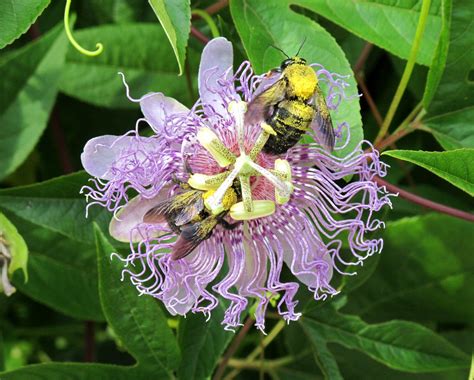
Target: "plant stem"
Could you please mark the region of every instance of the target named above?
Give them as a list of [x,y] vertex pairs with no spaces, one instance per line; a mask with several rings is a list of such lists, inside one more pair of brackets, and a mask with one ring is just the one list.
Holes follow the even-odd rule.
[[54,106],[50,118],[50,129],[54,142],[55,147],[56,145],[57,152],[63,173],[66,174],[74,172],[74,168],[72,162],[66,143],[66,138],[62,129],[60,123],[57,106]]
[[208,25],[210,29],[212,37],[215,38],[220,36],[217,26],[211,16],[205,11],[198,9],[194,9],[196,10],[192,10],[192,15],[197,15],[205,21]]
[[208,43],[210,39],[197,29],[193,26],[191,24],[191,35],[192,35],[197,39],[204,44],[206,44]]
[[353,68],[353,70],[356,75],[363,69],[373,47],[372,43],[367,42],[362,50]]
[[451,216],[469,221],[474,223],[474,214],[473,214],[431,201],[402,189],[378,177],[374,177],[374,181],[381,186],[385,186],[387,190],[394,193],[398,193],[399,196],[409,201],[422,206]]
[[[263,340],[261,345],[257,347],[246,357],[245,361],[250,362],[254,360],[260,353],[262,349],[266,348],[278,335],[282,330],[285,327],[286,323],[284,320],[279,320],[271,331]],[[236,376],[237,376],[240,371],[239,369],[235,369],[224,378],[226,380],[232,380]]]
[[417,104],[417,105],[397,128],[393,133],[386,138],[375,145],[375,148],[381,152],[389,146],[390,146],[403,137],[410,133],[419,128],[420,124],[418,121],[424,114],[422,108],[422,102]]
[[254,324],[255,320],[250,316],[249,316],[235,338],[232,342],[219,365],[219,366],[214,375],[213,380],[220,380],[222,377],[229,361],[239,347],[241,343],[247,334],[251,326]]
[[376,122],[380,128],[383,123],[383,119],[374,100],[373,99],[369,91],[362,74],[356,72],[355,77],[357,82],[362,92],[363,96],[363,98],[367,103],[374,118]]
[[375,140],[374,144],[376,145],[384,138],[387,133],[396,111],[407,86],[415,64],[417,55],[425,28],[431,1],[432,0],[423,0],[419,19],[411,51],[401,79],[383,124]]
[[250,369],[259,371],[262,368],[265,372],[271,369],[277,368],[291,363],[298,358],[290,355],[276,359],[267,360],[255,362],[256,361],[248,361],[245,359],[229,359],[229,366],[233,367],[237,369]]
[[205,12],[210,15],[214,14],[218,12],[222,9],[228,6],[229,0],[221,0],[219,1],[218,1],[212,5],[205,9]]
[[87,321],[85,322],[84,351],[84,362],[93,362],[95,359],[95,323],[92,321]]

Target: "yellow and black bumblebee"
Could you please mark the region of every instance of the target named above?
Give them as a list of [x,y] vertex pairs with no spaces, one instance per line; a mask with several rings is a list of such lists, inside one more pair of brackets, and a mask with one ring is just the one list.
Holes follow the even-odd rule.
[[143,221],[146,223],[161,223],[166,222],[172,231],[178,235],[178,239],[173,246],[171,259],[176,260],[183,258],[188,255],[203,241],[210,238],[215,227],[219,224],[228,229],[234,229],[239,223],[230,224],[224,219],[227,215],[230,208],[238,201],[238,196],[239,188],[236,186],[230,187],[226,192],[223,199],[222,204],[224,210],[219,215],[213,215],[211,211],[207,209],[204,202],[206,198],[213,194],[214,190],[205,191],[193,189],[188,185],[182,184],[183,188],[189,189],[160,203],[148,211],[144,216]]
[[323,94],[318,84],[318,78],[313,68],[309,66],[304,58],[298,57],[297,55],[284,60],[280,67],[270,71],[262,83],[263,90],[258,90],[254,99],[249,103],[245,117],[245,125],[264,123],[263,128],[271,134],[263,148],[264,152],[275,154],[282,154],[295,145],[303,134],[311,130],[315,131],[318,142],[329,151],[333,150],[335,142],[335,137],[330,114]]

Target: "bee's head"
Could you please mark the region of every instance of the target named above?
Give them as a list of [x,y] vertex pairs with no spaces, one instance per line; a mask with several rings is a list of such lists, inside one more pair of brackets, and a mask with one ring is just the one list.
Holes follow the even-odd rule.
[[289,66],[292,65],[296,64],[305,65],[307,63],[305,59],[297,56],[295,56],[284,60],[281,64],[280,68],[283,70]]

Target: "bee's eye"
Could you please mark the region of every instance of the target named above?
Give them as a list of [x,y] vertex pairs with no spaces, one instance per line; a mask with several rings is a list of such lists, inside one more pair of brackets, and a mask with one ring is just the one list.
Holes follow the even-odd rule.
[[283,70],[284,69],[294,61],[291,59],[287,59],[283,61],[281,65],[281,69]]

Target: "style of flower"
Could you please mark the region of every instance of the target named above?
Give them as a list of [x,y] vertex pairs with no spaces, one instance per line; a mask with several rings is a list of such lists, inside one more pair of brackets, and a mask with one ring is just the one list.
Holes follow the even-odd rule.
[[[327,152],[316,143],[297,145],[278,157],[261,151],[268,135],[264,125],[243,125],[246,103],[270,84],[267,77],[254,75],[249,62],[244,62],[234,75],[232,68],[232,45],[225,38],[216,38],[208,43],[203,52],[199,70],[199,100],[190,110],[175,100],[160,93],[150,93],[139,99],[132,99],[124,79],[128,98],[140,104],[144,117],[138,121],[135,129],[124,136],[103,136],[92,139],[86,145],[81,158],[85,169],[93,176],[92,185],[83,188],[90,205],[100,204],[115,214],[110,224],[110,234],[119,241],[130,241],[131,253],[124,260],[123,278],[128,276],[141,295],[150,295],[161,300],[172,315],[184,315],[190,311],[208,314],[225,298],[227,306],[223,322],[226,328],[231,329],[241,324],[241,314],[250,306],[254,306],[256,326],[264,330],[267,305],[277,299],[277,310],[287,322],[299,318],[295,296],[300,284],[281,280],[281,274],[285,265],[314,295],[316,301],[337,293],[330,283],[334,271],[344,273],[343,267],[361,264],[364,259],[382,249],[382,239],[368,239],[365,235],[384,225],[372,215],[386,205],[390,205],[389,194],[372,180],[374,176],[384,176],[386,168],[368,142],[361,142],[353,152],[341,159]],[[225,217],[226,222],[234,223],[234,229],[227,229],[218,223],[211,235],[187,256],[176,260],[169,253],[175,243],[175,235],[167,223],[146,223],[143,216],[162,201],[182,192],[180,180],[195,189],[212,191],[205,201],[206,209],[215,214],[222,212],[226,191],[238,182],[242,200],[231,207]],[[319,81],[325,81],[328,89],[327,104],[335,112],[342,103],[348,100],[343,91],[347,85],[341,77],[315,64]],[[155,134],[149,137],[140,136],[139,127],[141,122],[147,122]],[[343,128],[350,129],[344,122],[337,130],[340,138]],[[342,253],[343,239],[346,243],[345,258]],[[129,198],[131,192],[139,195]]]

